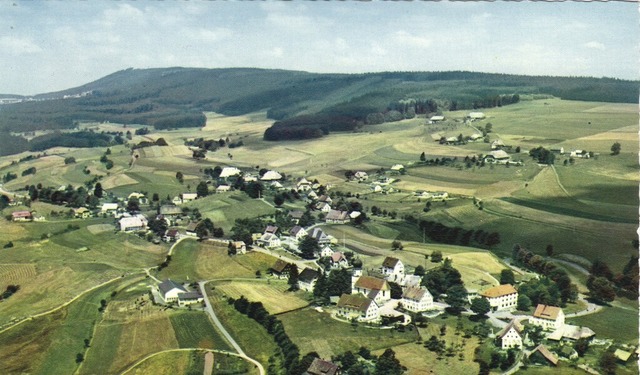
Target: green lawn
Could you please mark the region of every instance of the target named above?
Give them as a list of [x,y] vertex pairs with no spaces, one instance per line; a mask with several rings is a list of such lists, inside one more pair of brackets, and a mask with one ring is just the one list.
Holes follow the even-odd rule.
[[222,336],[218,332],[211,323],[207,314],[201,311],[181,311],[170,315],[170,318],[176,337],[181,348],[206,348],[222,350],[233,350]]
[[596,333],[596,337],[603,338],[614,338],[616,341],[626,343],[637,343],[638,335],[638,310],[625,306],[623,307],[605,307],[601,312],[580,317],[567,319],[567,323],[575,325],[590,327]]

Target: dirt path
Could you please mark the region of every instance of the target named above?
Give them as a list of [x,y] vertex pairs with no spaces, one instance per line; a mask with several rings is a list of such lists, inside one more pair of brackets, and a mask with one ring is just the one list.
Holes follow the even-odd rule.
[[212,375],[213,371],[214,357],[213,352],[209,351],[205,354],[205,361],[203,375]]

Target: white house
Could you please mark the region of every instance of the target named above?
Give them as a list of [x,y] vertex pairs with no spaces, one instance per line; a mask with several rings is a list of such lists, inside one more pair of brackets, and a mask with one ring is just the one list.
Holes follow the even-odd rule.
[[441,115],[434,115],[429,118],[429,121],[434,122],[442,121],[445,120],[445,117]]
[[587,158],[587,160],[590,156],[589,152],[584,150],[572,150],[570,153],[570,157],[579,158]]
[[88,208],[84,207],[80,207],[75,209],[74,210],[74,215],[76,218],[80,218],[85,219],[90,217],[91,216],[91,212]]
[[234,241],[229,244],[235,249],[236,253],[237,254],[246,254],[247,249],[244,241]]
[[119,222],[120,230],[125,232],[130,231],[136,231],[145,229],[147,225],[147,219],[142,215],[135,215],[137,216],[125,217],[121,218]]
[[303,177],[297,184],[297,190],[300,191],[308,191],[312,189],[312,183],[305,178]]
[[331,243],[331,238],[319,228],[315,227],[316,228],[313,228],[309,235],[317,240],[317,241],[320,246],[324,246],[332,244]]
[[279,247],[281,246],[281,242],[278,236],[274,234],[270,233],[264,233],[256,242],[258,245],[267,248],[274,248]]
[[282,175],[279,173],[275,171],[267,171],[260,179],[264,181],[273,181],[282,179]]
[[379,307],[375,301],[361,294],[343,294],[340,298],[337,304],[337,315],[350,320],[355,319],[359,321],[368,322],[377,321],[379,318]]
[[216,193],[222,193],[229,192],[231,190],[231,186],[227,185],[218,185],[216,189]]
[[560,307],[538,304],[532,316],[528,321],[533,325],[539,326],[546,330],[555,330],[559,329],[563,327],[565,323],[565,316],[562,309]]
[[158,284],[158,290],[162,298],[165,303],[173,303],[178,302],[178,295],[181,293],[186,293],[187,291],[183,286],[177,283],[170,279],[168,279]]
[[101,213],[106,214],[110,214],[114,215],[118,209],[118,203],[104,203],[101,208]]
[[516,320],[512,320],[509,324],[500,331],[496,336],[501,342],[501,348],[504,350],[512,348],[521,348],[523,345],[523,328]]
[[480,296],[487,298],[493,311],[510,310],[515,309],[517,304],[518,292],[511,284],[505,284],[494,287],[488,289],[481,293],[480,292]]
[[225,178],[230,177],[237,176],[241,174],[241,172],[238,168],[234,167],[224,167],[221,172],[219,176],[221,178]]
[[302,227],[297,225],[291,229],[289,233],[290,237],[298,241],[302,240],[304,237],[308,235],[307,231]]
[[354,174],[354,178],[359,181],[365,181],[368,179],[368,175],[366,172],[362,171],[358,171]]
[[381,304],[391,299],[390,292],[390,286],[386,280],[368,276],[360,276],[353,285],[352,294],[360,293],[374,300],[376,303]]
[[433,299],[432,295],[426,288],[414,287],[409,287],[404,290],[401,300],[401,305],[407,310],[414,312],[420,312],[430,310],[434,308]]
[[393,165],[390,169],[393,171],[399,171],[405,168],[402,164],[397,164]]
[[183,193],[182,195],[181,193],[182,202],[184,203],[192,201],[196,199],[197,199],[197,193]]
[[401,260],[397,258],[393,257],[386,257],[383,262],[381,268],[382,274],[386,276],[388,280],[395,281],[403,278],[404,274],[404,266]]
[[510,156],[503,150],[498,149],[498,150],[491,151],[489,154],[485,155],[484,160],[488,163],[505,164],[509,162],[510,162]]
[[330,257],[334,254],[334,250],[329,246],[325,246],[321,249],[320,256],[321,257]]
[[300,289],[308,292],[312,292],[319,277],[320,277],[320,273],[310,268],[306,268],[298,275],[298,284]]
[[201,293],[196,291],[197,292],[187,292],[179,293],[178,296],[178,305],[182,307],[193,304],[197,303],[201,303],[205,300]]
[[470,112],[468,116],[469,118],[474,120],[477,119],[483,119],[486,117],[484,113],[482,112]]
[[330,204],[325,202],[319,202],[315,205],[315,209],[320,211],[326,214],[328,214],[332,209]]

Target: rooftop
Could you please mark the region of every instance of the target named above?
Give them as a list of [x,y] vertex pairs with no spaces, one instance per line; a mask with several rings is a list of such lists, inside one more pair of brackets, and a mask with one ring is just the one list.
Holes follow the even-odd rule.
[[510,284],[501,285],[494,287],[490,288],[481,293],[480,295],[487,298],[495,298],[512,294],[517,293],[517,290]]

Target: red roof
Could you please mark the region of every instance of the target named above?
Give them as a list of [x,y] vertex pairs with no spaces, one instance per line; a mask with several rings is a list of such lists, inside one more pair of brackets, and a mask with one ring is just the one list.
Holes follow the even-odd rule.
[[12,217],[15,218],[22,218],[31,217],[31,212],[29,211],[16,211],[12,213]]

